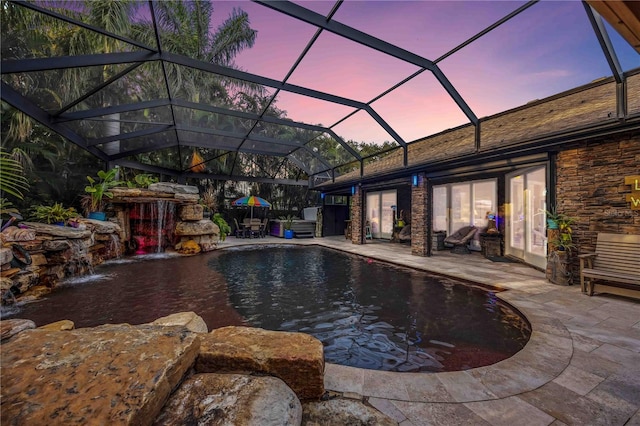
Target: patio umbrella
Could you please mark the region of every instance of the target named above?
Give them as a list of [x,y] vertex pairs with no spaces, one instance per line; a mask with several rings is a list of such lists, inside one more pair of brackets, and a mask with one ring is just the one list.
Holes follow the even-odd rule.
[[270,208],[271,204],[266,200],[260,197],[254,196],[246,196],[238,199],[232,202],[232,206],[247,206],[251,207],[251,218],[253,218],[253,207],[263,207]]

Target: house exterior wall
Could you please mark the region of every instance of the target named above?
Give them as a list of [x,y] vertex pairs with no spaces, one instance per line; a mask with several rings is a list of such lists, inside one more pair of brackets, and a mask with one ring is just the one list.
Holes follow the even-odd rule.
[[[640,97],[635,94],[640,86],[640,72],[627,77],[626,84],[628,118],[623,121],[616,118],[615,85],[611,80],[600,82],[482,120],[480,146],[476,156],[506,146],[513,147],[513,152],[501,151],[498,156],[487,156],[488,165],[493,168],[491,161],[525,159],[521,166],[525,168],[529,157],[517,157],[519,142],[530,144],[532,164],[541,161],[533,157],[546,149],[551,157],[547,159],[551,175],[547,190],[555,197],[558,210],[576,219],[574,229],[574,241],[578,253],[593,252],[598,232],[607,232],[640,235],[640,210],[632,210],[627,197],[631,195],[631,185],[625,183],[625,177],[640,175],[640,131],[631,125],[627,131],[612,136],[598,137],[598,126],[637,122],[640,111]],[[423,170],[433,173],[430,161],[435,159],[436,152],[463,156],[472,145],[473,134],[468,127],[462,127],[409,144],[409,163],[414,166],[423,165]],[[428,255],[427,226],[429,215],[428,185],[426,173],[419,173],[419,184],[411,187],[411,224],[412,254],[422,256]],[[384,183],[386,170],[398,170],[403,167],[397,153],[393,153],[379,161],[365,166],[365,177],[380,174],[376,184]],[[362,225],[364,204],[362,188],[358,186],[352,205],[352,241],[357,244],[363,243]],[[495,175],[498,179],[498,213],[500,218],[505,218],[505,172],[496,170]],[[551,135],[558,140],[545,146],[544,140],[536,152],[535,138]],[[575,278],[578,273],[578,258],[574,254],[571,265]],[[438,138],[443,138],[441,145],[431,143]],[[500,231],[504,233],[504,221],[499,221]],[[563,133],[580,128],[582,133]],[[589,125],[592,125],[593,135],[588,137]],[[586,137],[590,139],[581,143],[579,138]],[[446,178],[456,179],[455,174]]]
[[[558,210],[577,220],[573,228],[573,239],[579,253],[594,252],[598,232],[603,232],[640,235],[640,210],[632,210],[630,201],[626,201],[626,196],[631,194],[631,185],[625,185],[625,176],[640,176],[640,133],[622,137],[580,144],[573,149],[561,151],[557,155],[555,175],[556,183],[556,197]],[[579,272],[579,264],[577,256],[573,256],[571,264],[575,278]]]

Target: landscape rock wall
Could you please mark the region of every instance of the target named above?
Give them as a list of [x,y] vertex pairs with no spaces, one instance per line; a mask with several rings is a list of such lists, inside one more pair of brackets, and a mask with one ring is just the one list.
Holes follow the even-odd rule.
[[0,233],[0,268],[1,272],[0,289],[3,304],[10,303],[18,299],[36,297],[51,290],[64,278],[90,273],[94,266],[102,263],[106,260],[119,257],[122,253],[121,227],[114,223],[82,218],[77,220],[77,227],[61,226],[30,222],[22,222],[18,226],[10,226]]

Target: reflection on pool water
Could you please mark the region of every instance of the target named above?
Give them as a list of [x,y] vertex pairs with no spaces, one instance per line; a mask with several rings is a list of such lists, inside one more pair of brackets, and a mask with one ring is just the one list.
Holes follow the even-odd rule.
[[234,248],[199,256],[158,260],[146,258],[132,263],[106,264],[96,269],[98,274],[90,280],[70,281],[42,301],[21,306],[19,312],[7,312],[3,315],[31,319],[40,325],[63,319],[73,320],[78,328],[108,323],[144,323],[175,312],[193,311],[203,317],[210,329],[228,325],[248,325],[272,330],[299,331],[313,335],[323,342],[327,362],[363,368],[393,371],[455,371],[491,364],[511,356],[524,347],[530,335],[530,326],[518,313],[497,298],[494,292],[466,285],[458,281],[316,246],[308,247],[272,245],[246,248]]

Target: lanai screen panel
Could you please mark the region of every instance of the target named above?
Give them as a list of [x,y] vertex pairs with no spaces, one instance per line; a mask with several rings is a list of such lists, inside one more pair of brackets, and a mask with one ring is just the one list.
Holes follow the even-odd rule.
[[[266,2],[260,1],[168,2],[40,1],[2,3],[2,99],[106,161],[154,166],[179,176],[187,171],[195,149],[206,161],[205,175],[259,173],[260,177],[270,178],[296,166],[295,180],[318,174],[322,179],[359,170],[363,163],[390,156],[380,152],[394,146],[404,151],[406,143],[462,124],[478,125],[479,119],[602,78],[640,67],[639,54],[605,23],[604,43],[598,40],[596,25],[590,22],[591,9],[580,2],[432,2],[394,1],[358,2]],[[245,159],[254,165],[244,170],[240,165]],[[605,54],[610,37],[612,49]],[[215,163],[223,157],[225,166]]]

